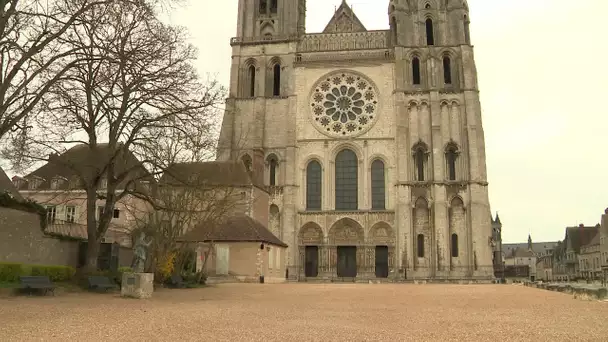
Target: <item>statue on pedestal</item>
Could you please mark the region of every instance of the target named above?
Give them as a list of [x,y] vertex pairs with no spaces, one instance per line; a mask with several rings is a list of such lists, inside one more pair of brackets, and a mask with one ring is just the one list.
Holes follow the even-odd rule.
[[143,273],[145,266],[145,262],[147,258],[147,250],[152,242],[152,237],[146,242],[146,234],[142,231],[139,236],[139,237],[136,241],[133,249],[134,253],[132,265],[133,272],[138,273]]

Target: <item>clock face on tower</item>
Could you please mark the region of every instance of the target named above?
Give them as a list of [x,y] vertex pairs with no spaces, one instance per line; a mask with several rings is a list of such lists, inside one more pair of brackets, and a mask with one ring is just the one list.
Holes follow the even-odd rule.
[[364,133],[371,128],[377,119],[379,101],[377,88],[369,78],[356,72],[341,70],[326,75],[316,82],[312,90],[310,101],[312,121],[314,126],[321,132],[326,135],[337,138],[344,137],[353,137]]

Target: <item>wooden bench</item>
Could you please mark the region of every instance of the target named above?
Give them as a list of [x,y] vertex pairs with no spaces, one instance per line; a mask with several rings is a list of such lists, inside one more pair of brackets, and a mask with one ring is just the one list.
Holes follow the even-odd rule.
[[104,276],[89,276],[88,279],[89,289],[94,290],[102,290],[106,291],[110,289],[116,289],[117,285],[112,282],[108,277]]
[[43,291],[45,295],[49,291],[54,294],[55,285],[53,284],[48,276],[21,276],[20,279],[21,286],[20,288],[29,292],[30,293],[33,291]]
[[179,275],[172,275],[169,281],[169,286],[173,288],[184,288],[186,285],[183,280],[183,278]]

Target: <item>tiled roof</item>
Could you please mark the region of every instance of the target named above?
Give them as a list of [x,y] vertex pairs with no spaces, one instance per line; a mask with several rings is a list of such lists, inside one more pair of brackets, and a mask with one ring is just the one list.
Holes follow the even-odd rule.
[[260,222],[244,214],[239,214],[227,218],[220,223],[215,225],[211,224],[200,224],[178,240],[182,241],[197,242],[212,241],[221,242],[219,241],[230,242],[262,242],[284,247],[288,246],[274,235]]
[[181,185],[179,184],[198,185],[231,186],[247,186],[254,185],[261,188],[265,188],[263,184],[258,184],[247,170],[242,162],[238,161],[210,161],[206,162],[178,163],[171,165],[165,172],[160,180],[161,184]]
[[[135,170],[130,177],[127,177],[126,182],[135,178],[144,177],[148,173],[144,167],[136,168],[140,163],[136,157],[128,150],[121,148],[114,150],[110,149],[108,144],[101,144],[94,150],[83,144],[72,147],[61,155],[51,155],[47,163],[23,178],[27,180],[37,177],[42,179],[42,183],[35,190],[47,190],[51,188],[51,180],[56,177],[62,177],[65,181],[58,189],[68,189],[71,181],[78,179],[79,175],[91,174],[98,174],[108,163],[112,157],[116,158],[116,172],[120,174],[132,168]],[[18,189],[23,190],[27,190],[28,186],[26,182]],[[152,177],[148,175],[146,180],[153,181]]]
[[5,192],[7,192],[11,194],[15,199],[19,200],[23,200],[23,197],[21,196],[12,182],[8,177],[2,168],[0,166],[0,193]]

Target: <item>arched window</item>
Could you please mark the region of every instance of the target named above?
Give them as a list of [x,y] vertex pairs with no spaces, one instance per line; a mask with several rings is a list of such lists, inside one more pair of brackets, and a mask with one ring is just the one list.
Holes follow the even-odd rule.
[[446,164],[447,174],[448,180],[456,180],[456,162],[458,155],[457,148],[454,146],[448,146],[445,153],[446,157]]
[[464,17],[464,27],[465,43],[470,45],[470,22],[466,14]]
[[371,166],[372,207],[372,209],[377,210],[385,210],[385,170],[384,163],[380,160],[375,160]]
[[420,63],[420,61],[418,57],[414,57],[412,60],[412,81],[414,85],[420,85],[421,83]]
[[418,234],[417,237],[417,255],[419,258],[423,258],[425,254],[424,245],[424,235],[422,234]]
[[252,171],[252,161],[251,157],[247,154],[246,154],[242,156],[241,160],[243,163],[247,171],[250,172]]
[[276,173],[278,165],[278,163],[276,157],[272,156],[271,156],[268,161],[269,169],[269,185],[274,186],[276,185]]
[[259,6],[259,10],[261,14],[266,14],[268,6],[267,5],[267,1],[269,0],[260,0]]
[[276,0],[271,0],[270,5],[270,12],[273,13],[277,13],[278,7],[278,1]]
[[255,95],[255,89],[256,79],[255,81],[256,75],[255,76],[256,72],[255,67],[256,66],[252,65],[248,67],[249,85],[249,95],[250,97],[254,97]]
[[281,65],[277,63],[277,64],[274,65],[273,70],[273,96],[280,96],[281,80]]
[[434,45],[434,32],[433,23],[432,19],[428,18],[425,23],[426,29],[426,35],[427,45],[431,45],[430,46]]
[[452,75],[451,64],[451,60],[449,56],[444,56],[443,59],[444,82],[446,84],[452,84]]
[[358,210],[358,160],[356,154],[351,150],[345,149],[337,154],[335,164],[335,210]]
[[458,235],[454,233],[451,236],[451,256],[454,257],[458,257],[459,253],[458,248]]
[[322,172],[321,165],[316,161],[312,161],[307,165],[306,176],[306,210],[321,210],[322,178]]
[[416,180],[419,181],[424,181],[425,179],[424,171],[425,153],[424,149],[422,147],[418,147],[415,151],[414,156],[414,161],[416,169]]

